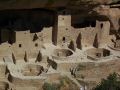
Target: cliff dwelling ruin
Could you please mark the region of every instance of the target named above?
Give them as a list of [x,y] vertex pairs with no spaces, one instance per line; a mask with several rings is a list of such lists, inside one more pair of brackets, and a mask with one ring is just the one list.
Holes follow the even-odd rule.
[[[50,8],[44,8],[22,9],[6,9],[0,11],[0,90],[44,90],[43,86],[45,82],[53,82],[58,79],[62,76],[66,76],[76,84],[79,90],[85,90],[80,88],[84,86],[76,79],[80,78],[80,73],[88,78],[83,80],[90,80],[98,82],[97,76],[100,72],[99,69],[97,75],[93,73],[95,75],[94,79],[90,77],[92,71],[87,73],[83,71],[79,72],[78,68],[79,64],[86,65],[86,71],[90,69],[95,66],[96,68],[99,64],[104,63],[108,63],[116,60],[120,60],[120,6],[116,6],[112,5],[99,5],[95,7],[91,10],[87,9],[87,10],[80,8],[75,9],[70,7],[54,8],[56,9]],[[88,85],[86,90],[93,90]],[[59,89],[62,90],[72,90],[70,89]],[[111,72],[116,71],[111,69]],[[120,71],[117,72],[120,74]]]

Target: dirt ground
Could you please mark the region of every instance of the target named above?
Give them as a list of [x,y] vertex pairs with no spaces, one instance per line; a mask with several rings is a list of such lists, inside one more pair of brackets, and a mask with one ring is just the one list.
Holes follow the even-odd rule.
[[84,81],[90,84],[94,84],[92,85],[88,85],[92,87],[98,84],[100,84],[98,83],[102,80],[101,79],[105,78],[111,74],[115,72],[119,74],[120,74],[120,59],[116,60],[114,60],[106,62],[98,63],[84,63],[79,65],[79,69],[76,73],[77,80],[80,81]]

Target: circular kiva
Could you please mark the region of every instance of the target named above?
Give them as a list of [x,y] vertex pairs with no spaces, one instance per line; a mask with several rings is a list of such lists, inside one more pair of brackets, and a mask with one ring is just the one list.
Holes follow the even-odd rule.
[[110,56],[110,51],[106,49],[102,48],[90,48],[92,49],[88,49],[87,52],[86,50],[88,59],[96,60],[102,58],[109,56]]

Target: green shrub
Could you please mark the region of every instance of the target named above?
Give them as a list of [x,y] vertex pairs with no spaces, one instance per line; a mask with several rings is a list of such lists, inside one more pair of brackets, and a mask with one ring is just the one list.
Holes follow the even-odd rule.
[[44,83],[43,88],[43,90],[59,90],[59,88],[57,84]]
[[108,79],[103,79],[100,84],[96,86],[93,90],[120,90],[120,81],[117,79],[119,79],[116,73],[112,73],[114,74],[110,74],[107,78]]

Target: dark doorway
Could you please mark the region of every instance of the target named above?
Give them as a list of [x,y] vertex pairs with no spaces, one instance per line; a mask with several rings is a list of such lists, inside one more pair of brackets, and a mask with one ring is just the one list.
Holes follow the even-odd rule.
[[103,23],[101,23],[100,27],[101,25],[101,30],[103,27]]
[[19,44],[19,48],[23,47],[22,46],[22,44]]
[[63,39],[64,44],[66,39],[64,36]]

